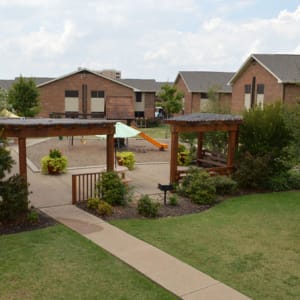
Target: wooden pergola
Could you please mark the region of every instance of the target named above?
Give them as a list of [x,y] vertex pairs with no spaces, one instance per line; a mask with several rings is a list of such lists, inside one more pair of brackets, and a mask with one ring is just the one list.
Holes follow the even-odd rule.
[[0,118],[0,137],[4,138],[13,137],[18,138],[19,162],[19,169],[20,175],[24,177],[27,181],[26,147],[26,138],[46,137],[65,136],[107,135],[106,144],[106,166],[108,171],[114,171],[114,145],[115,121],[86,119],[54,119],[40,118],[42,119],[30,118],[10,119]]
[[178,179],[177,157],[179,134],[186,132],[196,132],[198,139],[197,158],[197,162],[205,162],[204,158],[203,143],[203,135],[205,132],[218,131],[226,131],[229,133],[228,140],[228,149],[227,160],[224,165],[215,161],[215,166],[206,169],[209,171],[222,174],[231,172],[233,168],[235,150],[238,143],[238,130],[239,126],[242,122],[242,117],[240,116],[225,114],[199,113],[193,113],[195,114],[185,115],[166,120],[164,122],[170,125],[171,133],[171,147],[170,170],[170,184],[175,183]]

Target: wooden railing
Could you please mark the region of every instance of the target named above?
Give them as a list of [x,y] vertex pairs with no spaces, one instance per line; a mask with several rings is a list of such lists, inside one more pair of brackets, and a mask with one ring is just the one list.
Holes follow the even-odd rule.
[[103,172],[97,172],[95,173],[77,174],[73,174],[72,177],[72,204],[76,204],[78,202],[87,201],[89,198],[97,196],[96,185],[96,184],[99,180],[100,179]]
[[[106,172],[104,168],[103,171],[93,173],[75,174],[72,175],[72,204],[75,204],[79,202],[87,201],[89,198],[98,196],[96,186],[97,182],[101,179],[102,174]],[[129,183],[131,180],[126,177],[125,174],[128,170],[128,168],[123,166],[116,166],[115,171],[119,176],[122,182],[125,184]]]

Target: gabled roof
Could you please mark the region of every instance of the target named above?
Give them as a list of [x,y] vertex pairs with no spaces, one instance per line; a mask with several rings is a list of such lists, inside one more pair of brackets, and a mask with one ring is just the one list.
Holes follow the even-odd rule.
[[233,84],[236,80],[247,67],[254,61],[258,63],[278,80],[278,83],[300,83],[300,55],[294,54],[252,54],[244,63],[238,71],[234,75],[228,83]]
[[235,74],[232,72],[224,72],[202,71],[180,71],[177,76],[175,83],[179,78],[181,76],[187,87],[190,92],[208,92],[210,88],[214,87],[218,87],[220,92],[231,93],[231,87],[227,84],[230,79]]
[[120,80],[109,77],[104,75],[99,72],[90,70],[85,68],[81,68],[77,70],[68,74],[55,78],[46,82],[42,83],[36,86],[40,87],[68,77],[76,74],[85,73],[89,73],[94,74],[94,75],[111,81],[129,88],[133,89],[134,88],[130,86],[125,83],[120,81]]
[[14,82],[14,80],[0,80],[0,88],[7,90],[10,89],[10,88]]
[[154,79],[119,79],[117,80],[125,84],[132,87],[135,91],[148,92],[156,92],[159,88],[158,84],[157,83]]

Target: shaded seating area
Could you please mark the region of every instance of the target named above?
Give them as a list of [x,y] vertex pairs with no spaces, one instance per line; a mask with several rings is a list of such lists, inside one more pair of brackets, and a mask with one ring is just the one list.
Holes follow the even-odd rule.
[[[180,133],[194,132],[197,133],[197,165],[205,169],[212,174],[229,174],[233,169],[234,156],[238,141],[238,132],[239,126],[242,122],[242,118],[241,116],[226,114],[200,113],[196,113],[188,115],[184,115],[165,120],[165,123],[169,124],[171,133],[171,147],[170,170],[170,183],[176,183],[184,174],[189,169],[186,167],[179,167],[177,164],[177,158],[179,138]],[[228,132],[228,146],[227,157],[217,156],[203,149],[203,138],[205,132],[211,132],[213,131],[224,131]]]

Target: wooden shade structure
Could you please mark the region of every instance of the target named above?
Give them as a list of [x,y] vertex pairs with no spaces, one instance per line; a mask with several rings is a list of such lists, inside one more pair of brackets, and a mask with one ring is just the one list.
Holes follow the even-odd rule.
[[114,128],[115,121],[83,119],[40,119],[30,118],[10,119],[0,118],[0,137],[6,138],[11,137],[15,137],[18,139],[19,155],[19,167],[20,175],[27,179],[26,148],[26,138],[63,136],[73,136],[96,135],[102,134],[107,135],[106,143],[106,158],[107,170],[110,171],[114,170],[114,140],[115,126]]
[[239,126],[242,122],[242,117],[240,116],[225,114],[199,113],[193,113],[195,114],[185,115],[166,120],[165,123],[169,124],[171,128],[171,147],[170,170],[170,184],[174,183],[178,180],[177,163],[178,141],[180,133],[189,132],[198,132],[198,141],[197,160],[200,161],[203,155],[203,133],[214,131],[225,131],[229,132],[227,161],[224,166],[218,166],[208,169],[211,171],[218,173],[224,173],[232,171],[233,167],[234,155],[237,143],[238,143],[238,130]]

